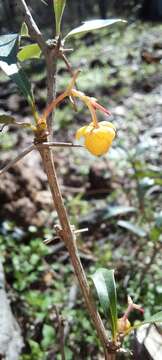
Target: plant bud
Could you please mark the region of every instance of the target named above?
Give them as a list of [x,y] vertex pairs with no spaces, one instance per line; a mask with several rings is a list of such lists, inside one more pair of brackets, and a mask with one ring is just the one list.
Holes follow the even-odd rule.
[[124,333],[128,331],[131,326],[131,325],[128,319],[126,319],[122,317],[123,318],[119,318],[117,322],[117,329],[119,333]]

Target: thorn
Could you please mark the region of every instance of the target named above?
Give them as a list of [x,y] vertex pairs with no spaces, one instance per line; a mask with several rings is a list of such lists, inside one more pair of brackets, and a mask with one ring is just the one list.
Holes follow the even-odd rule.
[[82,228],[84,229],[79,229],[74,231],[75,234],[84,233],[82,232],[86,232],[90,229],[86,228]]

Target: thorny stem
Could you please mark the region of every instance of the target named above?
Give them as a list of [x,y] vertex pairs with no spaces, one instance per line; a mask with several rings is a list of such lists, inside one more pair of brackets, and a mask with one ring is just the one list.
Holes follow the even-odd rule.
[[[103,347],[106,360],[115,360],[115,353],[114,355],[116,349],[112,349],[112,345],[107,336],[107,333],[105,329],[102,321],[94,303],[86,276],[80,260],[77,248],[76,243],[75,235],[72,229],[63,201],[58,181],[54,162],[52,152],[49,148],[43,148],[39,150],[47,176],[55,207],[57,212],[61,227],[58,230],[60,238],[63,240],[68,250],[70,258],[72,264],[82,292],[87,308],[96,330]],[[23,10],[25,17],[32,39],[37,41],[45,56],[47,68],[47,80],[48,96],[47,103],[49,104],[55,95],[56,89],[56,76],[57,58],[58,56],[57,51],[51,51],[48,53],[46,46],[47,46],[43,39],[43,38],[32,17],[24,0],[18,0]],[[52,129],[51,117],[48,123],[48,128],[51,136],[51,127]],[[46,142],[49,139],[47,138],[43,140]],[[110,353],[113,351],[113,354]]]
[[[70,258],[72,264],[85,300],[90,315],[102,344],[105,349],[105,353],[108,354],[107,350],[110,346],[105,329],[99,314],[97,311],[92,298],[90,288],[83,268],[79,257],[76,242],[75,236],[70,223],[68,217],[63,201],[60,189],[57,178],[55,167],[51,153],[48,149],[39,150],[43,161],[46,174],[47,174],[48,180],[52,195],[54,203],[60,222],[61,227],[58,230],[59,237],[63,240],[69,252]],[[105,359],[109,359],[107,356]]]

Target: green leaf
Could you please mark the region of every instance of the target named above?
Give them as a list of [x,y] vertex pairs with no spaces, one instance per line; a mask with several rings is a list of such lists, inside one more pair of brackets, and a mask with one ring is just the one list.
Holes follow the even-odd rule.
[[162,311],[161,311],[157,313],[147,319],[144,320],[144,321],[137,323],[134,324],[136,325],[131,326],[130,331],[138,328],[143,325],[147,324],[147,323],[151,324],[152,323],[160,323],[158,322],[162,323]]
[[3,114],[1,115],[0,116],[0,124],[6,124],[4,125],[13,124],[16,122],[16,119],[13,117],[9,115]]
[[60,34],[61,22],[62,18],[66,3],[66,0],[53,0],[54,9],[56,25],[56,35],[59,35]]
[[43,337],[43,341],[42,339],[41,345],[42,345],[44,349],[46,349],[51,345],[53,344],[55,337],[55,331],[53,327],[49,325],[45,324],[44,324],[42,332]]
[[17,56],[19,61],[23,62],[24,61],[34,58],[40,58],[41,52],[41,50],[38,44],[30,44],[25,46],[18,52]]
[[8,125],[15,125],[19,127],[26,128],[31,128],[31,124],[29,123],[22,122],[22,123],[17,122],[15,118],[11,116],[6,114],[2,114],[1,116],[0,114],[0,124],[4,124],[5,125],[2,127],[1,132],[4,127],[5,126]]
[[110,321],[113,340],[115,338],[117,331],[117,305],[116,286],[114,276],[114,270],[108,270],[104,268],[99,268],[91,277],[95,286],[100,303],[105,315],[109,320]]
[[21,27],[20,34],[21,37],[31,37],[29,35],[28,28],[25,22],[23,22]]
[[121,227],[126,229],[138,236],[141,237],[145,237],[147,234],[145,230],[138,226],[128,221],[121,220],[116,223]]
[[29,340],[28,342],[31,349],[32,356],[33,360],[40,358],[39,359],[39,360],[43,360],[44,356],[43,351],[42,351],[40,346],[38,342],[37,344],[37,342],[33,340]]
[[34,101],[33,94],[32,95],[31,85],[28,80],[24,72],[16,63],[8,64],[8,63],[4,61],[0,61],[0,66],[3,71],[16,83],[19,89],[28,101],[30,105],[33,105]]
[[17,64],[17,60],[16,58],[18,49],[18,45],[19,35],[17,34],[10,34],[6,35],[0,36],[0,67],[17,85],[19,89],[23,94],[26,98],[31,106],[34,104],[34,99],[31,88],[31,85],[28,80],[24,72]]
[[125,20],[119,19],[95,19],[97,20],[84,21],[82,25],[72,30],[66,35],[65,40],[68,37],[75,35],[80,34],[91,31],[100,29],[111,25],[118,22],[126,22]]
[[108,219],[116,216],[121,216],[126,214],[130,212],[133,213],[131,212],[135,212],[138,210],[134,207],[126,206],[108,206],[107,211],[108,212],[104,215],[104,219]]
[[19,89],[27,100],[28,100],[29,104],[33,105],[34,101],[34,99],[31,88],[31,84],[30,84],[26,75],[22,68],[18,68],[18,72],[14,73],[11,77],[17,85]]
[[18,47],[19,34],[15,33],[17,34],[9,34],[0,36],[0,60],[8,61],[7,62],[8,64],[12,63],[13,58],[15,58],[17,53]]

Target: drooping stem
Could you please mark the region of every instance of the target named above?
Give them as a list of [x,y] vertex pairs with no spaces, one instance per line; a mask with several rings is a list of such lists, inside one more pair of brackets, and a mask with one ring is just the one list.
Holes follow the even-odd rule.
[[61,94],[56,98],[54,97],[50,103],[49,101],[49,104],[45,110],[44,110],[42,118],[47,118],[51,112],[52,112],[55,107],[63,101],[66,96],[68,96],[68,94],[66,90],[65,92]]
[[93,106],[91,106],[88,102],[87,105],[90,111],[92,118],[94,128],[98,128],[99,127],[97,118],[95,108],[94,110]]

